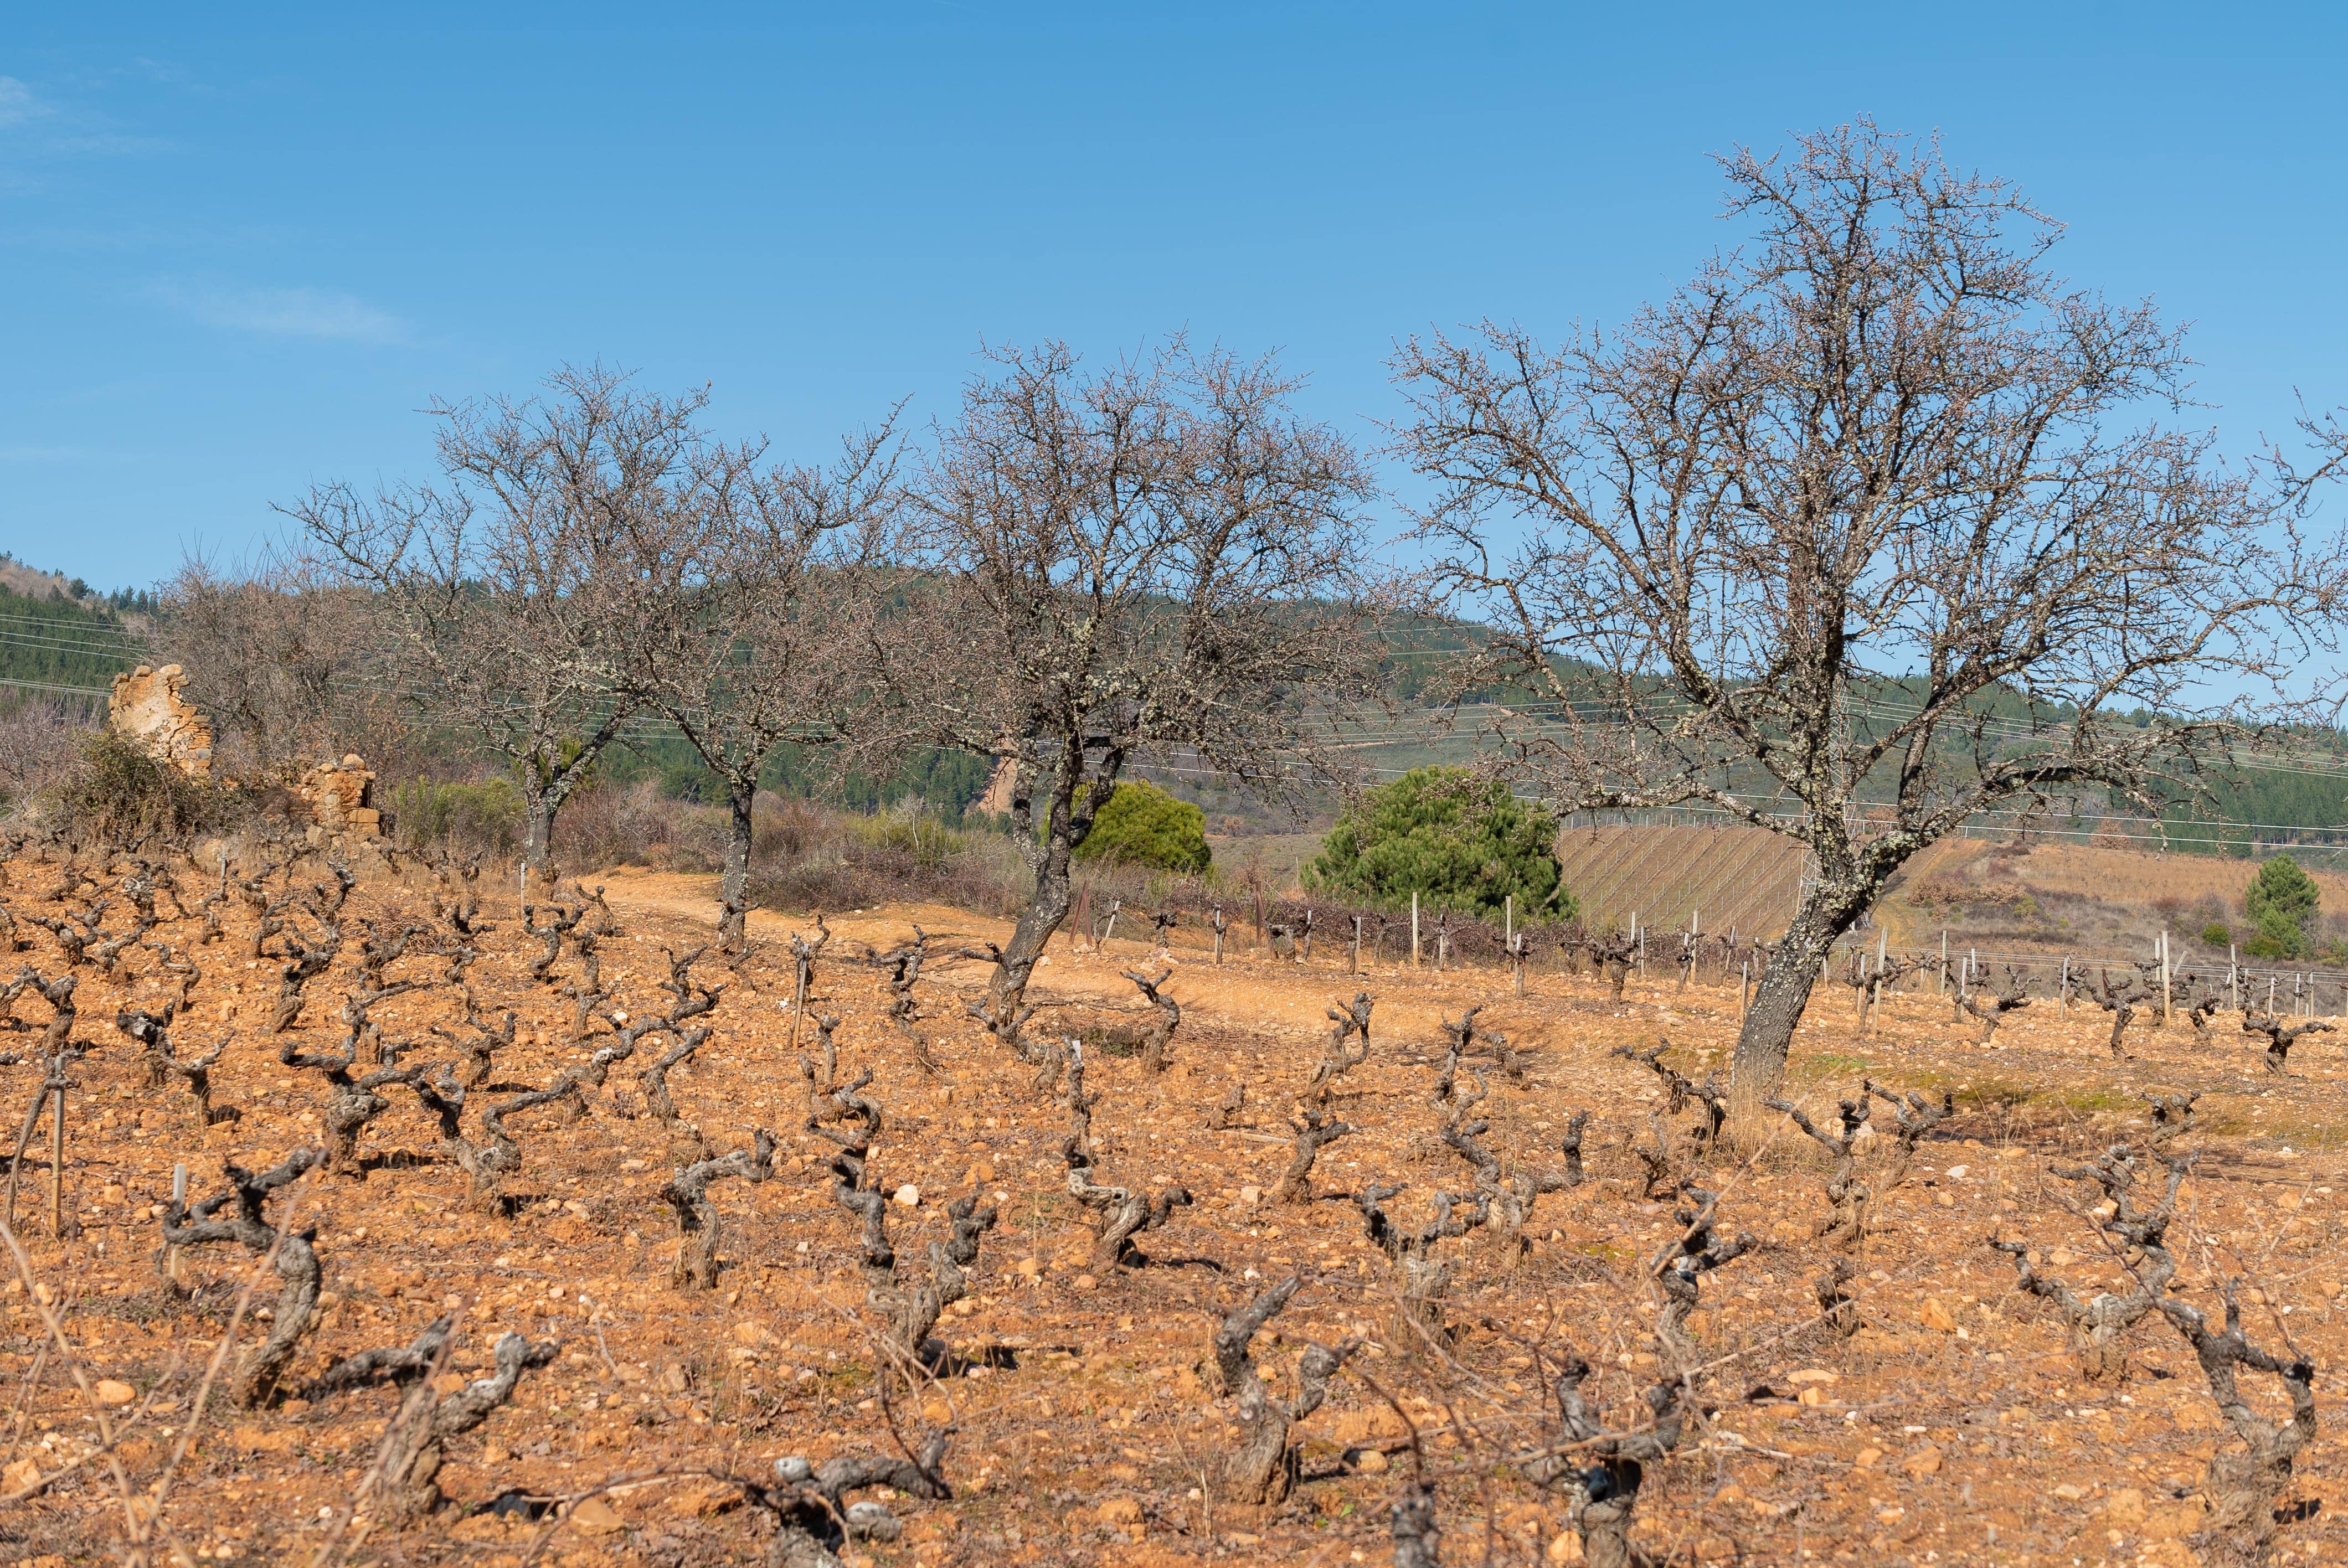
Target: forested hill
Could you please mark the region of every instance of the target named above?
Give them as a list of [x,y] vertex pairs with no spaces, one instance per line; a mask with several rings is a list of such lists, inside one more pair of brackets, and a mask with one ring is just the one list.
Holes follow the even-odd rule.
[[85,705],[101,700],[113,675],[140,661],[137,630],[154,603],[145,593],[99,596],[82,585],[0,557],[0,709],[31,697],[63,697]]

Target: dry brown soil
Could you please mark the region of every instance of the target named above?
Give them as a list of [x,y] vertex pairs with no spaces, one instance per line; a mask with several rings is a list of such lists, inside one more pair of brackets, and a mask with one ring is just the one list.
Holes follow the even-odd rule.
[[[891,1209],[899,1254],[919,1258],[950,1195],[983,1190],[1002,1214],[942,1337],[979,1368],[883,1407],[851,1218],[835,1204],[791,1050],[787,918],[759,917],[765,948],[725,990],[711,1040],[673,1085],[681,1112],[724,1150],[768,1127],[783,1144],[774,1181],[715,1188],[726,1220],[717,1289],[673,1289],[668,1144],[641,1110],[637,1059],[571,1124],[518,1117],[523,1206],[513,1219],[482,1214],[407,1098],[366,1130],[367,1174],[304,1177],[287,1207],[315,1229],[330,1305],[295,1370],[410,1337],[447,1307],[467,1315],[450,1379],[477,1375],[500,1330],[562,1341],[561,1356],[449,1452],[442,1513],[396,1530],[346,1517],[397,1398],[374,1391],[190,1419],[193,1394],[251,1263],[232,1247],[188,1253],[184,1300],[158,1278],[159,1215],[179,1162],[210,1194],[225,1159],[268,1165],[317,1135],[324,1089],[263,1036],[277,965],[244,956],[251,917],[237,909],[173,1035],[182,1050],[226,1040],[216,1091],[240,1119],[206,1129],[180,1084],[144,1090],[115,1010],[168,994],[152,954],[135,950],[121,981],[83,970],[65,1180],[74,1237],[47,1236],[45,1166],[20,1200],[16,1229],[85,1374],[129,1386],[108,1418],[136,1508],[190,1433],[158,1527],[195,1563],[729,1563],[763,1560],[762,1520],[720,1476],[765,1474],[777,1456],[880,1453],[947,1425],[950,1501],[896,1501],[903,1539],[846,1548],[850,1563],[1386,1563],[1391,1505],[1416,1465],[1439,1480],[1446,1563],[1575,1562],[1567,1507],[1509,1463],[1554,1431],[1540,1368],[1576,1351],[1598,1367],[1590,1390],[1621,1425],[1657,1375],[1652,1260],[1676,1227],[1630,1150],[1663,1103],[1652,1073],[1609,1052],[1658,1038],[1692,1077],[1723,1064],[1737,1022],[1734,987],[1635,979],[1620,1004],[1595,980],[1541,968],[1520,999],[1496,971],[1347,973],[1342,948],[1302,965],[1178,947],[1169,989],[1185,1009],[1169,1072],[1095,1052],[1089,1076],[1105,1180],[1188,1186],[1200,1201],[1142,1239],[1150,1266],[1103,1269],[1062,1178],[1066,1116],[963,1012],[984,966],[937,960],[919,990],[940,1079],[919,1070],[860,953],[927,928],[942,952],[1004,931],[953,908],[889,908],[836,917],[817,992],[889,1118],[874,1160],[882,1190],[918,1186],[920,1204]],[[2105,1015],[2034,1004],[1983,1050],[1934,996],[1904,997],[1862,1038],[1840,988],[1821,991],[1797,1043],[1794,1081],[1820,1115],[1863,1078],[1958,1097],[1899,1190],[1879,1193],[1857,1279],[1867,1327],[1847,1340],[1820,1326],[1811,1284],[1834,1257],[1811,1234],[1825,1165],[1782,1122],[1704,1170],[1724,1232],[1752,1231],[1760,1246],[1704,1280],[1702,1419],[1649,1475],[1634,1538],[1673,1563],[2188,1563],[2219,1419],[2190,1353],[2158,1320],[2138,1327],[2127,1382],[2088,1384],[2044,1307],[2019,1295],[1991,1236],[2028,1237],[2075,1286],[2120,1277],[2049,1169],[2142,1132],[2145,1092],[2200,1090],[2199,1151],[2175,1230],[2186,1296],[2214,1310],[2214,1279],[2247,1276],[2250,1335],[2315,1358],[2322,1428],[2287,1494],[2278,1561],[2334,1561],[2343,1553],[2339,1220],[2343,1106],[2340,1037],[2313,1036],[2271,1077],[2223,1016],[2212,1040],[2139,1023],[2115,1061]],[[1457,1261],[1447,1348],[1407,1344],[1392,1326],[1390,1271],[1346,1194],[1371,1181],[1405,1184],[1398,1214],[1470,1185],[1430,1097],[1441,1016],[1478,1003],[1532,1063],[1522,1086],[1490,1076],[1491,1147],[1540,1164],[1574,1112],[1591,1112],[1585,1185],[1540,1198],[1522,1254],[1483,1234],[1441,1244]],[[0,1379],[11,1395],[5,1490],[49,1483],[0,1511],[0,1561],[117,1563],[130,1530],[90,1411],[15,1277],[0,1297]],[[1299,1431],[1303,1476],[1289,1502],[1267,1512],[1218,1496],[1231,1415],[1200,1376],[1213,1323],[1256,1288],[1293,1270],[1311,1280],[1257,1347],[1282,1392],[1304,1341],[1368,1340]],[[1311,1204],[1262,1203],[1286,1158],[1286,1121],[1326,1032],[1323,1009],[1360,987],[1377,999],[1368,1063],[1341,1081],[1337,1111],[1361,1129],[1322,1154]],[[483,1007],[523,1014],[496,1081],[539,1085],[592,1048],[567,1040],[569,956],[538,986],[510,907],[473,977]],[[605,876],[625,933],[603,944],[617,1008],[658,1007],[663,951],[707,940],[708,889],[681,877]],[[1118,938],[1107,956],[1054,945],[1039,991],[1123,1009],[1148,947]],[[358,942],[312,987],[293,1040],[327,1049]],[[386,1033],[420,1038],[458,1009],[438,986],[381,1005]],[[422,879],[363,883],[354,914],[429,917]],[[0,901],[36,907],[56,868],[17,864]],[[1234,1081],[1248,1085],[1246,1127],[1210,1132],[1207,1116]],[[30,1061],[0,1070],[11,1128],[39,1077]],[[506,1493],[572,1501],[539,1520],[479,1509]],[[64,963],[49,936],[20,925],[24,962],[53,977]],[[393,974],[434,976],[445,959],[410,957]],[[36,1031],[48,1015],[29,995],[15,1010]],[[184,948],[193,920],[153,934]]]

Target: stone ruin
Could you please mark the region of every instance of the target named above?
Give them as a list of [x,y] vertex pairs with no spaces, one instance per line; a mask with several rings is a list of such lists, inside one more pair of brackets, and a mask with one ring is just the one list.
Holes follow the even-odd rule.
[[[156,669],[145,665],[114,677],[108,702],[109,728],[140,746],[150,756],[191,776],[210,779],[212,775],[212,731],[205,715],[181,694],[188,677],[180,664],[167,664]],[[312,842],[345,835],[368,840],[381,836],[381,814],[371,803],[376,775],[355,753],[316,764],[291,782],[292,792],[310,810]]]
[[211,776],[213,733],[204,714],[180,694],[187,679],[181,665],[167,664],[159,669],[141,664],[131,671],[114,675],[108,706],[110,729],[140,745],[152,757],[194,777]]
[[294,785],[294,792],[312,810],[315,833],[323,836],[349,834],[368,839],[381,835],[381,813],[370,804],[376,775],[356,754],[346,754],[338,762],[324,762],[309,769]]

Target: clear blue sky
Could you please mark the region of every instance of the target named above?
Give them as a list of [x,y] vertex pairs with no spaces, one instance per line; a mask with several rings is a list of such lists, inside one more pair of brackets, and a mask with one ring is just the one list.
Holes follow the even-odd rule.
[[2348,15],[2340,6],[2017,5],[1004,5],[933,3],[701,9],[690,25],[643,5],[328,7],[15,6],[0,35],[0,547],[108,587],[148,584],[198,542],[231,558],[274,525],[267,506],[321,478],[422,474],[428,452],[427,399],[525,389],[558,361],[603,358],[664,389],[712,382],[718,425],[812,455],[901,395],[942,412],[981,341],[1061,336],[1099,356],[1179,326],[1310,374],[1309,408],[1369,439],[1394,406],[1383,364],[1394,335],[1492,313],[1550,332],[1614,320],[1681,278],[1722,236],[1713,152],[1865,113],[1902,130],[1940,130],[1956,159],[2009,177],[2070,228],[2057,260],[2072,277],[2192,322],[2212,418],[2232,441],[2288,423],[2293,387],[2319,405],[2348,402],[2340,87]]

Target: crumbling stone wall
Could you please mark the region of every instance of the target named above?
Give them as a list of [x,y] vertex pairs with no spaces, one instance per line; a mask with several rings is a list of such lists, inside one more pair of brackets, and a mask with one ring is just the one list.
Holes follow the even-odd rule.
[[213,735],[205,715],[180,694],[187,679],[181,666],[173,663],[156,668],[143,665],[113,678],[108,706],[109,727],[139,744],[153,757],[195,777],[211,775]]
[[[187,680],[181,665],[169,664],[156,669],[144,665],[113,679],[108,712],[110,728],[140,745],[150,755],[195,777],[211,776],[212,731],[203,713],[181,694]],[[381,815],[371,801],[376,775],[356,754],[346,754],[338,761],[317,764],[293,783],[294,792],[310,810],[314,841],[344,835],[371,839],[381,835]]]
[[372,805],[372,790],[376,776],[356,754],[346,754],[338,762],[321,763],[308,770],[295,785],[295,792],[311,809],[315,826],[325,835],[349,834],[361,837],[378,837],[381,827],[380,812]]

